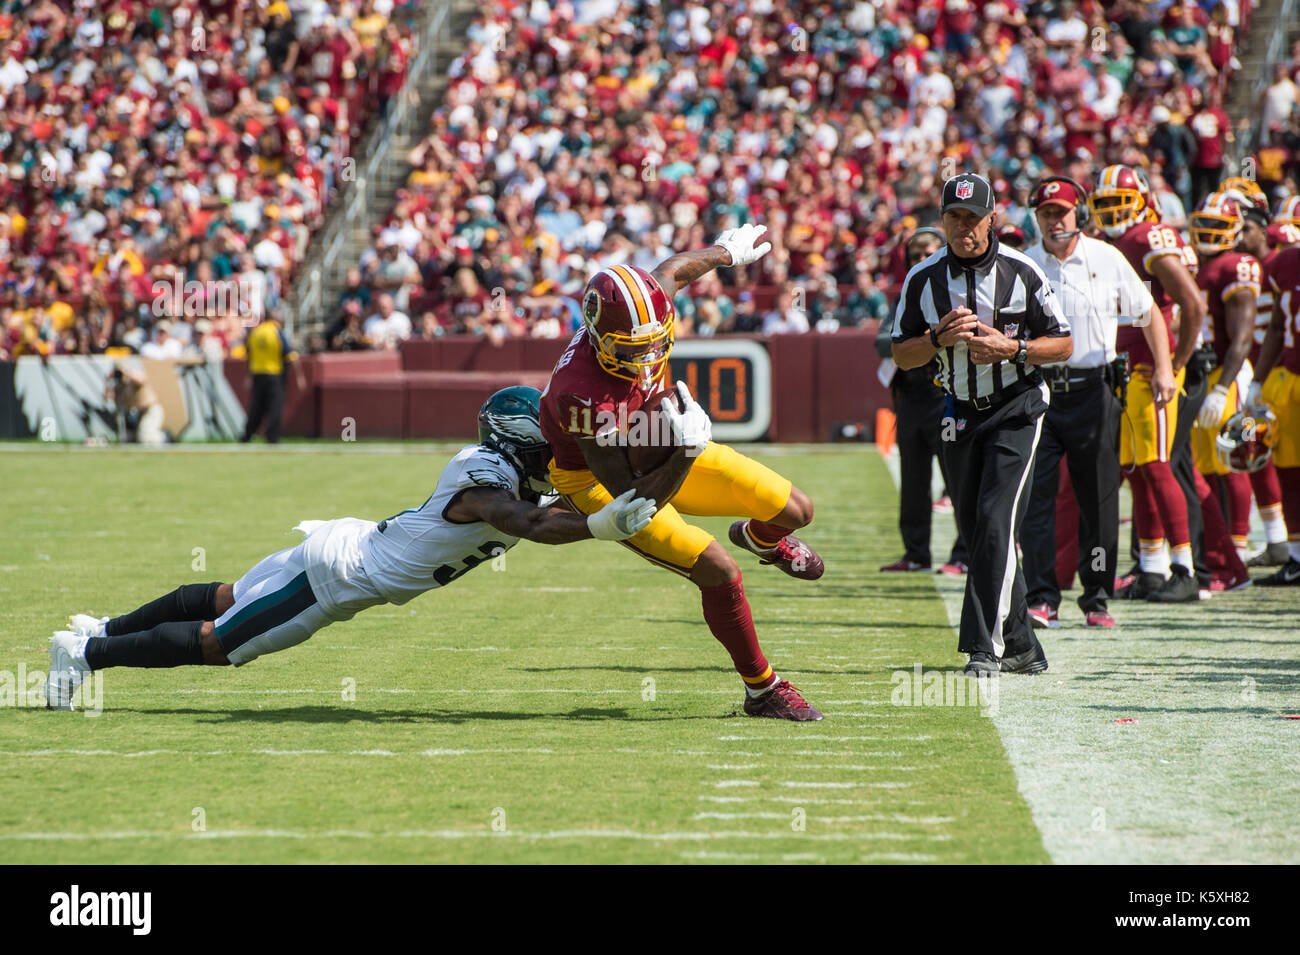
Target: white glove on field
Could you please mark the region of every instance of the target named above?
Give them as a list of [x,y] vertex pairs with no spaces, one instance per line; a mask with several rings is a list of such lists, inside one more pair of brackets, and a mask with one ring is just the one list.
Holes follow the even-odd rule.
[[634,497],[635,487],[624,492],[586,519],[594,539],[614,541],[624,540],[637,534],[649,524],[658,510],[654,501],[643,497]]
[[1258,409],[1263,407],[1264,403],[1262,399],[1262,383],[1258,381],[1252,381],[1248,390],[1246,402],[1247,409]]
[[731,257],[733,266],[752,264],[772,249],[771,242],[765,242],[758,246],[754,245],[767,232],[767,227],[750,224],[746,224],[736,228],[727,230],[717,237],[715,244],[727,250]]
[[1197,422],[1200,427],[1207,429],[1216,429],[1226,407],[1229,390],[1220,384],[1214,386],[1205,399],[1198,416]]
[[688,449],[688,454],[694,455],[702,452],[711,440],[711,421],[708,415],[695,400],[684,382],[678,381],[675,386],[683,408],[679,412],[668,398],[661,399],[661,412],[669,419],[675,440],[680,445]]

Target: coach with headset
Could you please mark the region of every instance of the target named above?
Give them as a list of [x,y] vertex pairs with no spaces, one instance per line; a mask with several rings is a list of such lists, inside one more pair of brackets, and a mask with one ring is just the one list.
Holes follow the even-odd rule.
[[1168,400],[1175,390],[1162,318],[1151,294],[1121,252],[1112,245],[1082,234],[1089,220],[1086,190],[1070,177],[1054,176],[1040,180],[1029,200],[1042,238],[1025,252],[1045,273],[1069,322],[1074,348],[1067,361],[1040,366],[1052,396],[1035,459],[1032,490],[1020,538],[1030,615],[1036,627],[1057,628],[1061,597],[1055,565],[1055,533],[1059,464],[1064,455],[1079,512],[1079,574],[1083,592],[1078,601],[1088,627],[1114,627],[1107,603],[1113,597],[1118,545],[1120,468],[1118,454],[1125,370],[1115,361],[1118,324],[1149,325],[1146,336],[1164,347],[1160,380],[1154,382],[1156,394]]
[[1041,268],[1021,252],[1002,246],[992,230],[996,202],[989,181],[981,176],[965,172],[946,181],[942,195],[942,223],[948,244],[913,267],[907,275],[894,322],[893,357],[900,369],[918,368],[937,358],[946,405],[941,427],[941,445],[958,522],[970,556],[960,627],[959,651],[969,654],[966,673],[984,678],[1001,672],[1036,673],[1047,669],[1047,658],[1032,628],[1015,543],[1024,510],[1028,479],[1050,394],[1036,366],[1066,360],[1072,351],[1069,325]]

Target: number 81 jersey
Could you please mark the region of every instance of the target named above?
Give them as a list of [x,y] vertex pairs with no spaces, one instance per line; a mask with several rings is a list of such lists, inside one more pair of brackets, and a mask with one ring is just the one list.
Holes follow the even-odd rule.
[[509,536],[485,522],[454,523],[444,513],[460,493],[473,487],[499,487],[519,498],[519,476],[511,464],[496,451],[477,445],[463,448],[442,471],[436,489],[423,505],[404,511],[375,525],[361,541],[362,560],[368,577],[376,589],[391,603],[402,604],[431,589],[444,586],[485,561],[490,561],[518,543],[518,538]]

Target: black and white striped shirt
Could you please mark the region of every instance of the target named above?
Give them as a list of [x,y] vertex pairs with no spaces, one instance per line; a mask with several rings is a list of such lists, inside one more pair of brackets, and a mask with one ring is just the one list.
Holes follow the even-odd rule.
[[[945,314],[957,307],[973,308],[980,321],[1009,337],[1026,340],[1044,337],[1063,337],[1070,334],[1070,326],[1042,269],[1021,251],[1000,244],[992,235],[987,253],[968,264],[951,254],[947,245],[913,267],[906,277],[894,320],[893,341],[897,343],[931,333]],[[1010,360],[981,365],[974,364],[963,341],[951,347],[940,348],[937,357],[940,367],[939,381],[945,391],[961,402],[983,397],[996,399],[1002,390],[1031,375],[1036,367],[1027,363],[1022,369]]]

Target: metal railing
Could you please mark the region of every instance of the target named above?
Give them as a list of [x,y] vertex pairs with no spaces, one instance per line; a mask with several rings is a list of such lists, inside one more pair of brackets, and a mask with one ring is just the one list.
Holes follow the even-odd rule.
[[389,161],[394,141],[409,131],[416,118],[412,103],[414,90],[421,77],[437,68],[437,47],[448,24],[452,0],[435,0],[436,7],[431,10],[418,37],[417,53],[411,64],[401,89],[391,98],[389,114],[355,148],[352,157],[355,161],[353,181],[342,188],[326,224],[310,241],[319,253],[307,260],[297,276],[285,312],[286,331],[291,337],[303,327],[317,323],[325,288],[355,262],[343,257],[350,247],[354,229],[371,212],[379,186],[379,170]]
[[1256,110],[1261,96],[1271,83],[1274,67],[1283,60],[1286,54],[1290,29],[1300,11],[1297,0],[1282,0],[1275,27],[1260,66],[1259,74],[1252,85],[1246,109],[1253,118],[1248,132],[1238,137],[1236,155],[1238,172],[1242,171],[1245,160],[1257,150],[1261,142],[1263,115]]

